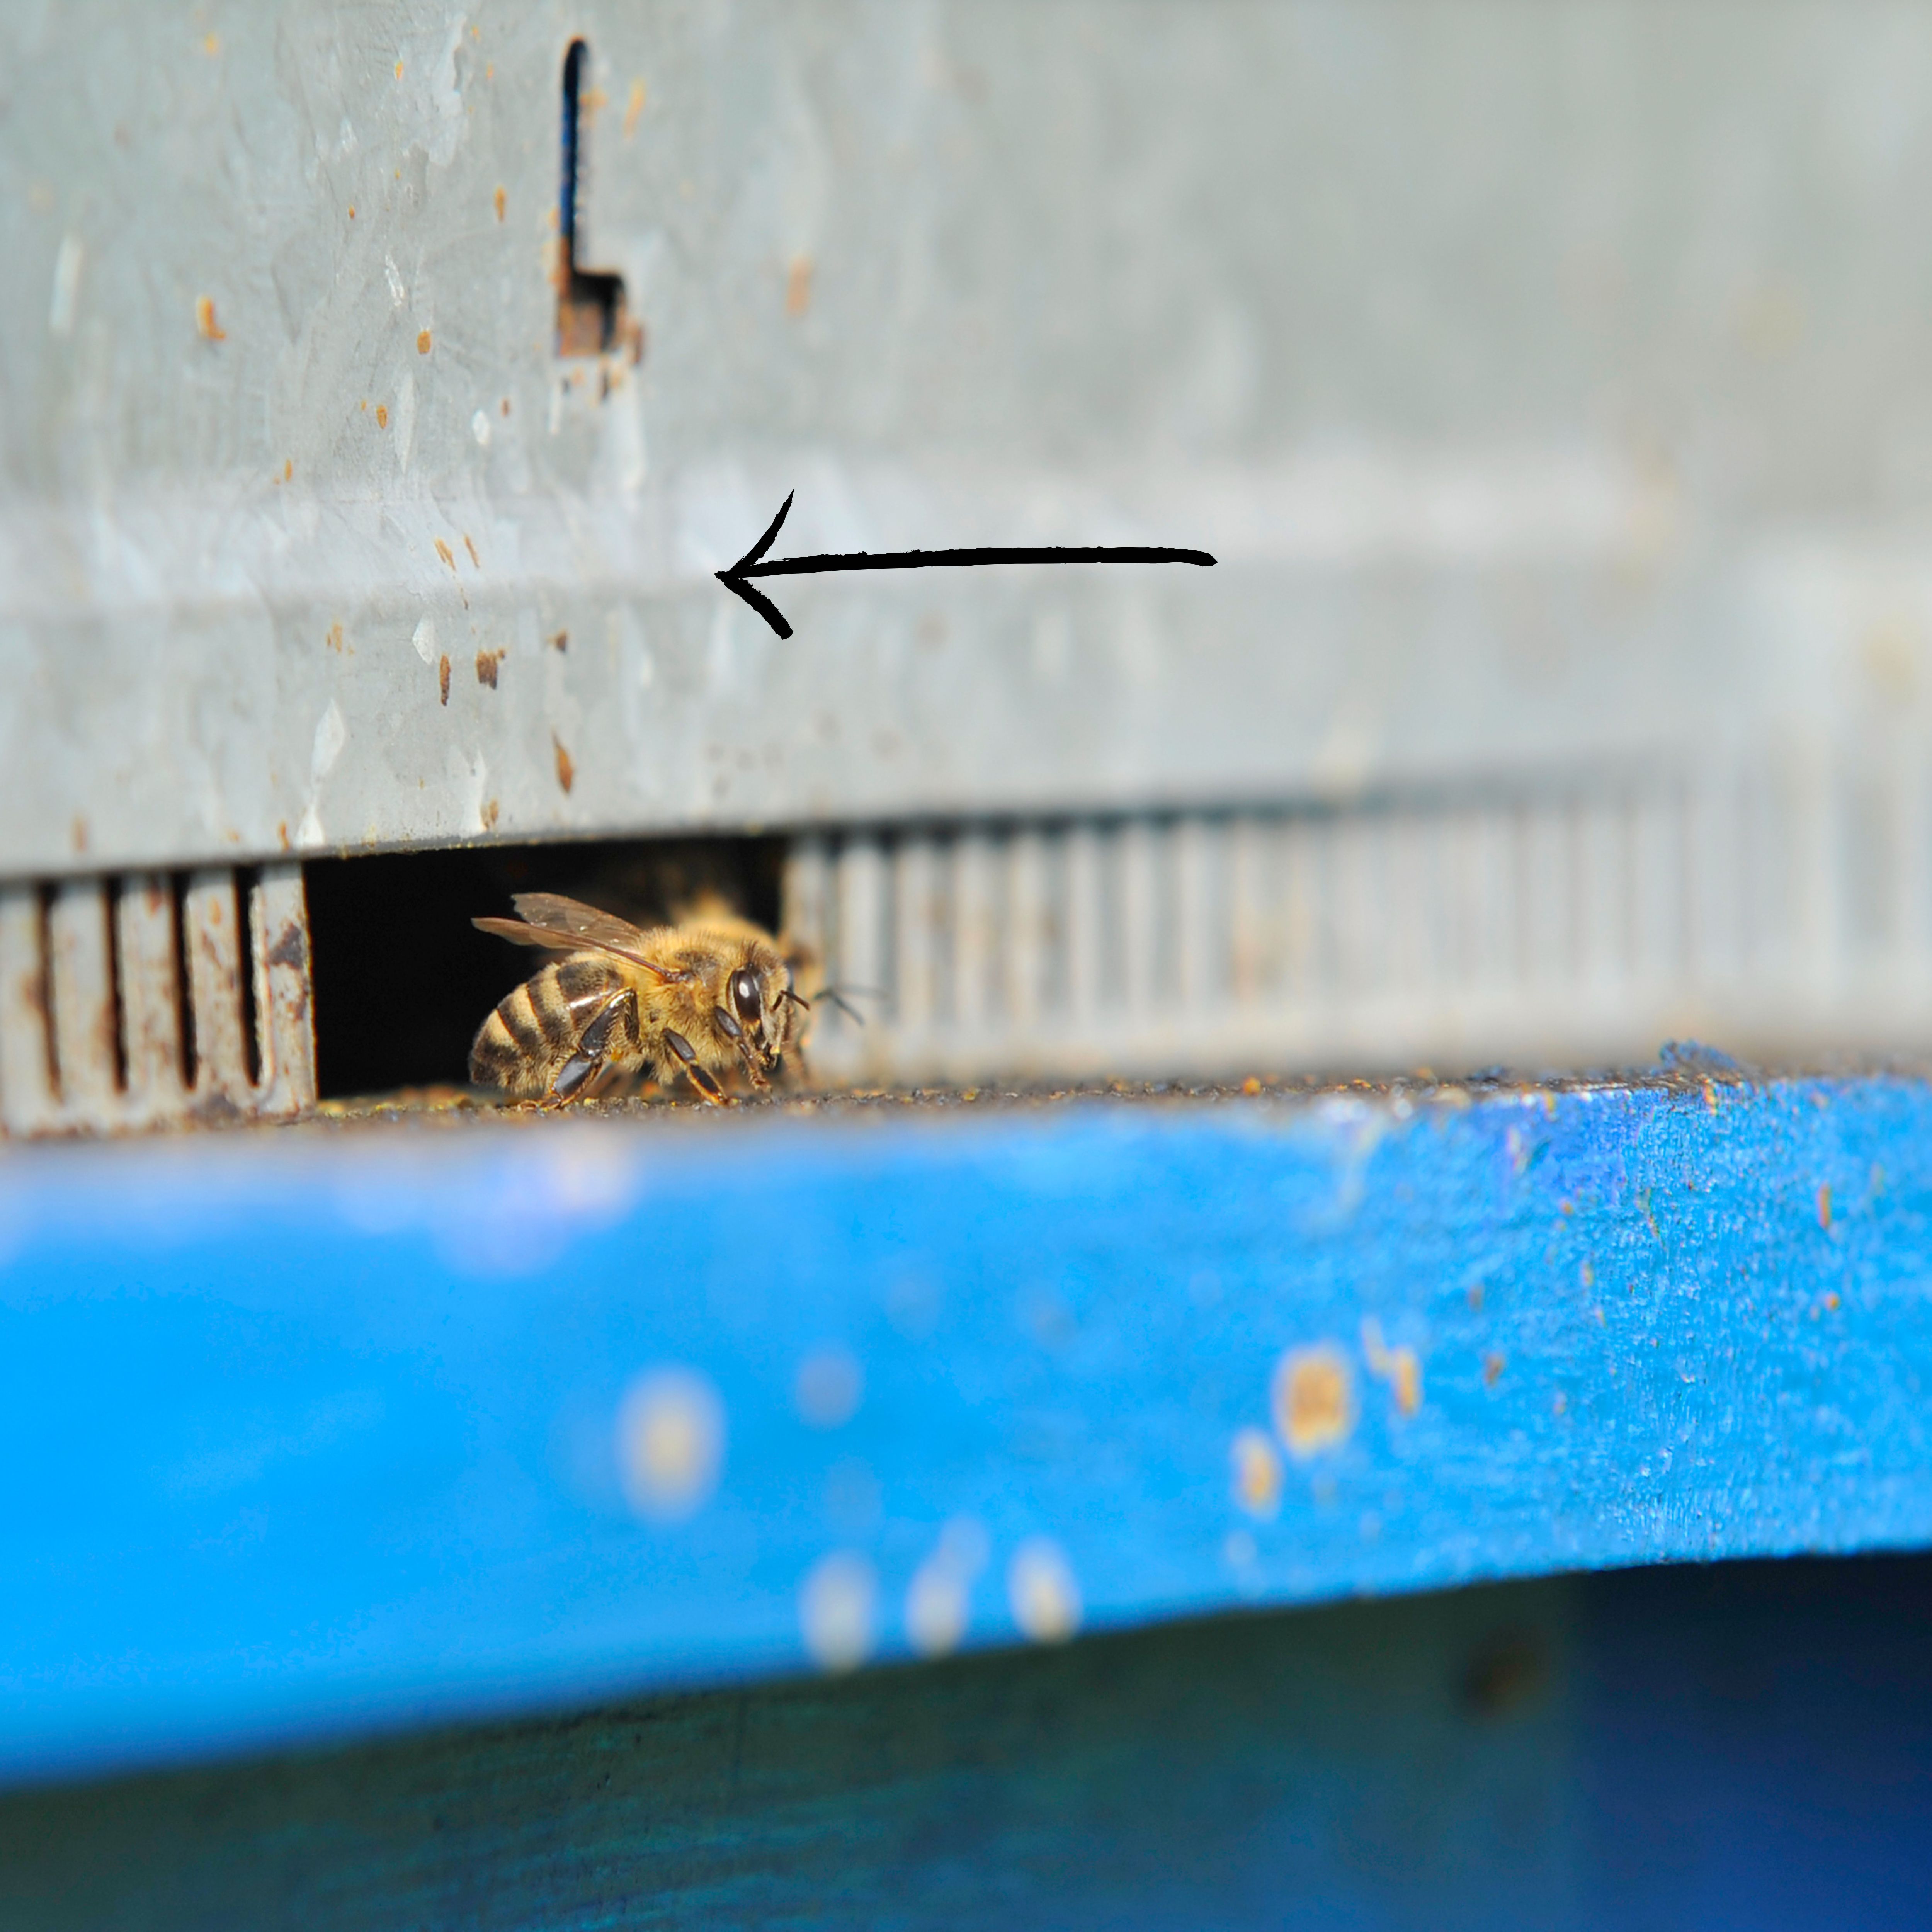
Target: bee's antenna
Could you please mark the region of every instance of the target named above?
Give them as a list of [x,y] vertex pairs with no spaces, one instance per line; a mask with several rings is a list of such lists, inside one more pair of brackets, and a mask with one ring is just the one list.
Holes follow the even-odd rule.
[[853,986],[849,988],[822,987],[819,997],[828,1001],[850,1017],[856,1024],[862,1026],[866,1022],[863,1016],[850,1002],[847,994],[884,999],[885,994],[880,989]]
[[[880,989],[854,986],[850,988],[822,987],[818,998],[826,1000],[843,1011],[860,1026],[866,1024],[863,1016],[850,1003],[848,994],[882,998],[886,997]],[[781,989],[779,998],[808,1010],[812,1008],[814,1002],[788,987]]]

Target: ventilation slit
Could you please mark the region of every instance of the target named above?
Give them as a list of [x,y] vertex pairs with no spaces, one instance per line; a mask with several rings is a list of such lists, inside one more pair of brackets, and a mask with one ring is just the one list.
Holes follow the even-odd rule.
[[178,1007],[182,1082],[184,1090],[192,1094],[196,1084],[198,1064],[189,924],[187,914],[188,874],[176,874],[169,880],[173,904],[172,936],[176,956],[175,990]]
[[53,888],[42,885],[35,893],[36,945],[38,957],[38,994],[43,1024],[43,1040],[50,1092],[58,1103],[63,1090],[56,1006],[56,977],[52,967],[54,952],[52,914]]
[[126,881],[111,878],[105,884],[104,914],[106,927],[106,969],[112,1018],[110,1034],[112,1056],[112,1076],[116,1093],[124,1096],[128,1093],[130,1052],[129,1025],[124,981],[126,967],[122,956],[118,906]]

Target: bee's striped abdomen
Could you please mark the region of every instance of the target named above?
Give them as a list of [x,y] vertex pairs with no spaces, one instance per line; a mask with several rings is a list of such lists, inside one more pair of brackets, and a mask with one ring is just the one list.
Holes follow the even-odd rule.
[[577,956],[551,964],[507,994],[481,1027],[472,1044],[469,1067],[473,1083],[498,1087],[524,1096],[540,1096],[548,1092],[556,1072],[573,1054],[583,1026],[593,1015],[613,982],[610,970],[600,960]]

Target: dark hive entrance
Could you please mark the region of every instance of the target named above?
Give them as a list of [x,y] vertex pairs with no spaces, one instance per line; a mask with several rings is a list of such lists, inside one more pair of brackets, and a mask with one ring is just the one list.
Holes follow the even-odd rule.
[[780,922],[783,842],[748,838],[695,841],[604,842],[406,854],[312,862],[304,867],[311,933],[319,1097],[338,1099],[440,1084],[464,1084],[470,1039],[493,1006],[545,957],[476,931],[470,922],[477,914],[509,914],[511,895],[526,890],[564,892],[643,925],[664,922],[709,895],[773,931]]

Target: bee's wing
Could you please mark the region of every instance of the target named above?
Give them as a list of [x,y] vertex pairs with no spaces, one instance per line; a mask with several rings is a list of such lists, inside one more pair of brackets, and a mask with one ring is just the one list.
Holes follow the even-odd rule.
[[[562,952],[586,950],[604,952],[647,970],[668,983],[685,976],[659,965],[636,950],[557,927],[497,917],[476,917],[471,922],[476,928],[518,944]],[[641,941],[642,934],[634,935]]]
[[622,952],[641,950],[648,942],[646,933],[630,922],[571,898],[559,895],[534,892],[514,895],[512,902],[519,916],[534,925],[573,934],[579,943]]

